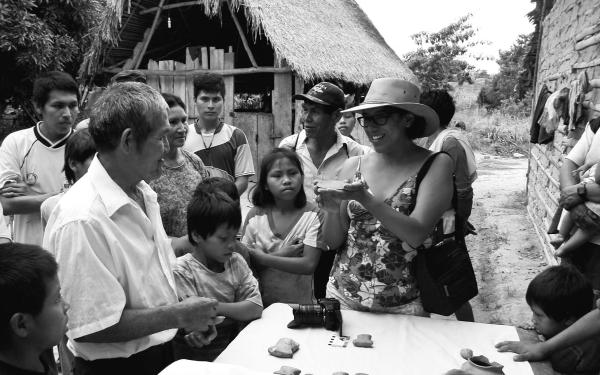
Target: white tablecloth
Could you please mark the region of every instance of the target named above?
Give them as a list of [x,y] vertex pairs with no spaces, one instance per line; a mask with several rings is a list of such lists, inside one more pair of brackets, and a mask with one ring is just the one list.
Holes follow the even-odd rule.
[[[195,367],[193,362],[186,362],[186,366],[176,363],[169,368],[179,366],[180,370],[160,373],[166,375],[210,374],[221,375],[237,374],[252,375],[258,373],[271,374],[283,365],[292,366],[302,370],[302,374],[329,375],[337,371],[343,371],[352,375],[359,372],[374,375],[400,374],[405,375],[440,375],[453,368],[459,368],[464,362],[459,353],[461,348],[471,348],[476,355],[485,355],[492,361],[496,361],[504,365],[504,373],[508,375],[533,375],[531,368],[527,362],[513,362],[511,353],[498,353],[493,345],[501,340],[519,340],[516,328],[508,326],[461,322],[400,315],[365,313],[343,310],[343,334],[351,336],[351,340],[361,333],[371,334],[374,342],[373,348],[358,348],[349,343],[347,347],[334,347],[327,345],[334,332],[319,328],[287,329],[287,324],[292,318],[291,308],[284,304],[274,304],[264,310],[262,318],[249,324],[216,360],[212,367],[207,363],[200,363]],[[267,349],[283,337],[291,338],[300,344],[300,348],[291,359],[276,358],[268,354]],[[226,366],[217,368],[219,364],[227,364],[235,367]],[[249,370],[242,370],[239,366]]]

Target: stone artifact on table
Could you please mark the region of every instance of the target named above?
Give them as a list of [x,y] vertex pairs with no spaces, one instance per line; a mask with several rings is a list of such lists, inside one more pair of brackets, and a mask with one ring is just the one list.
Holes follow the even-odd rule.
[[290,366],[282,366],[280,369],[275,371],[274,374],[287,375],[299,375],[301,372],[301,370]]
[[474,356],[472,349],[462,349],[459,354],[467,361],[462,365],[461,369],[454,369],[447,372],[443,375],[481,375],[504,374],[502,365],[496,362],[490,362],[488,358],[484,356]]
[[268,351],[270,355],[281,358],[292,358],[294,353],[299,349],[299,344],[293,340],[289,338],[281,338],[275,345],[268,348]]
[[369,334],[359,334],[355,340],[353,340],[353,342],[354,346],[359,347],[371,348],[373,345],[372,336]]

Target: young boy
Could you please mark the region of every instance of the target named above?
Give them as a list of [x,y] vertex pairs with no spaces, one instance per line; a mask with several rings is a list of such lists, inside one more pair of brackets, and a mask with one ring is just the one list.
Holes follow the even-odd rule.
[[251,152],[246,136],[243,131],[236,127],[220,121],[224,103],[225,85],[222,76],[214,73],[203,73],[194,77],[194,98],[198,115],[196,122],[189,125],[188,133],[184,149],[195,154],[200,157],[209,171],[211,176],[223,176],[234,182],[240,195],[247,189],[249,177],[255,174]]
[[20,374],[58,374],[51,348],[59,343],[66,330],[67,317],[66,313],[67,307],[61,298],[59,282],[57,276],[57,263],[51,254],[38,246],[16,243],[0,244],[0,320],[0,375]]
[[[547,339],[550,339],[566,329],[593,309],[594,299],[591,283],[573,266],[561,265],[548,268],[539,274],[530,282],[526,294],[526,299],[533,313],[533,320],[536,331]],[[597,374],[600,370],[600,337],[597,336],[554,352],[549,356],[552,366],[556,372],[571,374]]]
[[210,344],[199,349],[188,346],[182,336],[177,336],[174,342],[175,355],[177,359],[183,358],[197,360],[212,361],[221,353],[237,334],[237,322],[254,320],[261,316],[263,308],[258,283],[242,256],[234,252],[237,234],[241,225],[240,205],[220,190],[210,185],[200,183],[197,188],[187,209],[187,220],[189,241],[195,246],[191,253],[178,258],[174,273],[179,297],[184,299],[191,296],[209,297],[218,300],[217,314],[227,318],[218,326],[218,335]]

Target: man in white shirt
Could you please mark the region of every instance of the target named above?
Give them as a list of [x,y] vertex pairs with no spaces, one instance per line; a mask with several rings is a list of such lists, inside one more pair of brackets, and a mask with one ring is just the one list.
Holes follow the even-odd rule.
[[5,215],[14,215],[13,228],[15,242],[42,245],[42,233],[40,213],[40,205],[48,198],[60,192],[65,182],[65,177],[63,172],[65,143],[71,134],[73,125],[78,113],[78,89],[76,83],[68,73],[54,71],[48,73],[35,80],[33,90],[33,103],[42,120],[32,127],[11,133],[5,138],[0,148],[0,199]]
[[101,96],[92,111],[89,128],[98,152],[85,175],[64,194],[48,220],[43,245],[56,256],[64,299],[70,306],[68,313],[68,346],[75,356],[74,374],[157,374],[173,360],[170,342],[180,327],[187,333],[188,342],[204,344],[212,339],[203,335],[214,323],[216,301],[198,297],[188,298],[179,303],[171,267],[175,260],[173,251],[162,225],[156,194],[145,181],[160,176],[163,152],[169,147],[166,138],[169,127],[166,102],[158,92],[143,83],[120,83],[112,86]]
[[[348,158],[364,154],[364,148],[358,143],[343,135],[337,130],[336,125],[341,117],[341,110],[345,107],[344,93],[340,88],[330,82],[321,82],[313,87],[305,94],[294,95],[294,99],[303,100],[301,119],[304,129],[299,133],[284,138],[280,143],[279,147],[291,148],[297,152],[303,165],[304,177],[304,189],[308,201],[316,204],[313,183],[317,179],[329,180],[336,179],[339,169]],[[335,254],[335,249],[331,249],[321,254],[321,259],[314,275],[314,290],[316,299],[325,297],[325,289]],[[340,220],[325,213],[325,224],[329,220]]]
[[[595,183],[580,182],[578,174],[573,172],[579,167],[585,164],[600,162],[600,130],[600,117],[589,122],[579,140],[574,147],[564,159],[560,172],[561,197],[560,202],[562,207],[569,210],[586,201],[600,203],[600,186]],[[591,282],[595,290],[600,290],[600,236],[594,236],[592,240],[572,253],[567,261],[573,263]]]

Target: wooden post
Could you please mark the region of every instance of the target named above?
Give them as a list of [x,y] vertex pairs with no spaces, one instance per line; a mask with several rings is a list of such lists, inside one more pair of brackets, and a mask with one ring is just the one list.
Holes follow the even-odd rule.
[[134,66],[133,64],[134,69],[138,69],[140,65],[144,55],[148,47],[150,41],[159,23],[160,17],[162,12],[162,8],[166,0],[160,0],[157,11],[154,18],[152,25],[148,34],[144,36],[143,44],[138,55],[134,59]]
[[[196,110],[195,103],[193,95],[194,94],[193,81],[193,76],[185,76],[186,96],[184,100],[186,104],[187,109],[188,117],[192,118],[196,118]],[[194,65],[198,63],[197,59],[192,59],[191,53],[189,48],[186,48],[186,70],[192,70],[196,68]]]
[[[173,79],[173,94],[180,97],[185,104],[186,98],[186,77],[182,77],[174,76]],[[186,64],[178,62],[174,62],[174,70],[178,71],[179,70],[186,70]]]
[[[302,124],[300,123],[302,112],[302,101],[294,100],[294,109],[295,107],[294,116],[294,122],[293,126],[292,133],[299,133],[302,129]],[[304,82],[302,78],[296,74],[294,74],[294,94],[304,94]]]
[[[274,73],[274,88],[272,96],[272,110],[274,122],[273,127],[272,142],[273,146],[277,146],[282,139],[292,133],[292,81],[293,77],[291,72],[285,73]],[[275,63],[276,67],[286,65],[285,61],[280,63],[276,57]],[[259,128],[259,132],[266,131]]]
[[248,56],[253,67],[257,67],[258,65],[252,52],[250,48],[249,44],[239,21],[231,4],[231,0],[227,0],[227,5],[237,30],[240,37],[245,50]]
[[[234,76],[224,76],[225,89],[224,108],[224,121],[229,124],[233,124],[234,112],[234,97],[235,93],[234,80]],[[235,56],[233,52],[228,52],[224,54],[223,58],[224,60],[223,65],[223,69],[234,69],[234,58]]]
[[[160,91],[160,86],[159,79],[157,75],[148,75],[147,78],[147,84],[159,91]],[[149,71],[155,71],[159,70],[159,67],[158,62],[155,61],[150,59],[148,62],[148,67],[147,67]]]
[[[160,88],[160,92],[173,93],[173,76],[165,75],[159,76]],[[173,71],[173,60],[167,60],[165,61],[159,61],[159,70],[164,71]]]
[[201,47],[201,68],[204,69],[209,69],[208,52],[207,47]]
[[212,46],[210,46],[209,49],[209,69],[211,70],[215,70],[219,69],[218,66],[218,59],[216,51],[216,48]]

